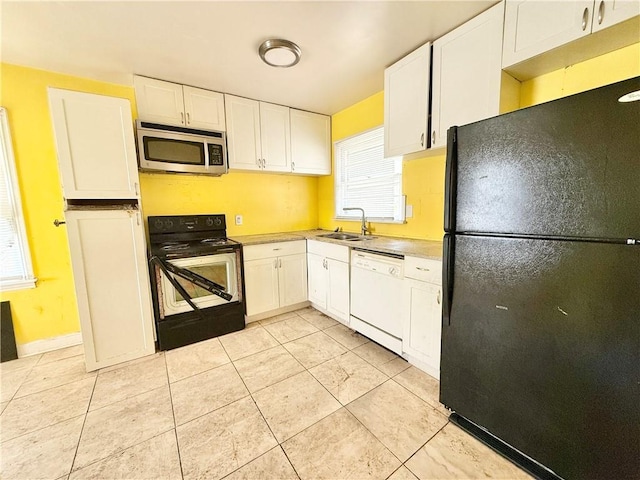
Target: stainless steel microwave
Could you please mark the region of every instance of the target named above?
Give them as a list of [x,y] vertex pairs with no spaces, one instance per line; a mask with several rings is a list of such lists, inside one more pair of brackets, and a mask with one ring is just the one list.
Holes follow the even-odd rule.
[[227,173],[228,169],[226,137],[224,132],[200,130],[145,122],[137,120],[138,157],[140,170],[147,171],[200,174],[217,176]]

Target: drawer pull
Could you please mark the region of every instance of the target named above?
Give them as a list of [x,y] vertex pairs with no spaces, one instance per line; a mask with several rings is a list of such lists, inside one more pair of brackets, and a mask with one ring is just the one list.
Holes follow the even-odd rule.
[[431,270],[429,268],[419,267],[414,267],[418,270],[421,271],[425,271],[427,272]]

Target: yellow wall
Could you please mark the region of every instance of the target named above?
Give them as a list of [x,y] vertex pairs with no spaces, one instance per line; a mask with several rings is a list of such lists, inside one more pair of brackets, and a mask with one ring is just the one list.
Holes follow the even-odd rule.
[[[434,154],[425,154],[424,158],[403,161],[403,192],[407,197],[407,204],[413,206],[413,217],[407,219],[406,224],[393,224],[371,223],[374,234],[398,236],[402,237],[441,240],[443,233],[444,184],[445,157],[444,149]],[[384,92],[380,92],[332,116],[332,141],[334,142],[383,124],[384,116]],[[318,187],[319,194],[318,203],[320,228],[329,229],[341,227],[346,231],[359,232],[360,222],[335,220],[334,203],[334,175],[319,178]]]
[[[0,104],[7,109],[12,137],[27,233],[37,284],[37,288],[3,293],[2,300],[10,300],[17,342],[21,344],[80,331],[65,227],[53,227],[54,218],[63,219],[63,203],[46,90],[48,86],[126,98],[132,102],[132,112],[135,118],[134,92],[132,88],[6,64],[1,64]],[[229,224],[229,234],[238,235],[317,228],[317,179],[313,177],[242,173],[233,172],[220,178],[153,174],[141,174],[142,203],[145,215],[162,215],[184,213],[226,213]],[[244,225],[237,227],[232,223],[234,214],[244,215]]]

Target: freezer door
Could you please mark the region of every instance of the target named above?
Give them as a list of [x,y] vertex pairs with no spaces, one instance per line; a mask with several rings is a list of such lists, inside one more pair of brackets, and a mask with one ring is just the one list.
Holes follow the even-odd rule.
[[638,207],[640,188],[640,102],[619,102],[619,98],[627,93],[640,90],[640,77],[458,128],[455,141],[457,167],[453,179],[457,181],[455,192],[455,225],[450,225],[446,231],[462,233],[468,232],[522,234],[546,236],[623,239],[640,237],[640,215]]
[[640,296],[640,255],[637,247],[616,244],[463,236],[456,236],[451,310],[448,322],[443,322],[442,338],[440,402],[549,468],[564,478],[633,478],[640,470]]

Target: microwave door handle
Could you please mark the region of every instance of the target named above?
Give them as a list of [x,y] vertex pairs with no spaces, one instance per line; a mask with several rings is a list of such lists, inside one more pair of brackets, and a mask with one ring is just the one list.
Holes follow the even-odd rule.
[[195,312],[202,318],[199,307],[192,301],[191,297],[177,281],[170,274],[166,267],[165,263],[160,260],[157,256],[150,257],[149,263],[157,266],[165,275],[169,281],[172,285],[184,299]]

